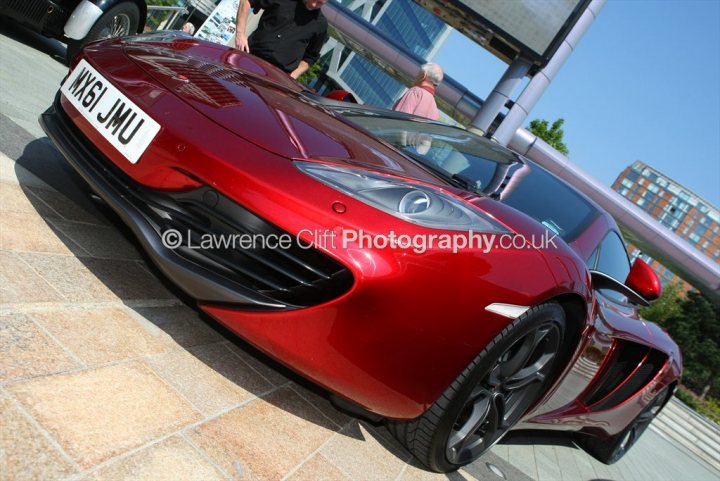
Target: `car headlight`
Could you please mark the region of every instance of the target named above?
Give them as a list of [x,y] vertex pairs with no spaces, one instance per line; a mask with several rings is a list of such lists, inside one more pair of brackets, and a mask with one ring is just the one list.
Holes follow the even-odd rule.
[[492,219],[466,205],[463,201],[431,187],[363,170],[310,162],[295,161],[296,166],[305,174],[358,200],[408,222],[431,228],[449,230],[508,233],[509,231]]

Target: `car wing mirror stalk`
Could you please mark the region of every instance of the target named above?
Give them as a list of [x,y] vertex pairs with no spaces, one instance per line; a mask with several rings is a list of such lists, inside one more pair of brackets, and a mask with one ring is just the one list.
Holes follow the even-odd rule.
[[649,306],[650,302],[628,286],[608,275],[598,271],[592,270],[590,272],[594,288],[597,289],[609,289],[620,293],[627,297],[628,301],[643,306]]

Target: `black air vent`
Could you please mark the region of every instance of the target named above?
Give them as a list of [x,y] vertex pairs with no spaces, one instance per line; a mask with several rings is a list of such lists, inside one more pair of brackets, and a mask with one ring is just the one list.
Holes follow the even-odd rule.
[[667,361],[667,357],[664,353],[640,344],[623,340],[616,340],[616,344],[607,367],[600,374],[596,385],[590,390],[585,398],[585,404],[591,407],[592,411],[597,411],[609,409],[622,403],[644,388],[660,371]]

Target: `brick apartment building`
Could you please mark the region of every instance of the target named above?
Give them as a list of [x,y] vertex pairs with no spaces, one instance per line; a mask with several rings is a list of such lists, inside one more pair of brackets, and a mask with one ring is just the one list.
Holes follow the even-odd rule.
[[[720,210],[686,188],[649,166],[637,160],[630,166],[624,169],[612,185],[613,189],[640,207],[662,224],[673,231],[715,262],[720,264]],[[682,282],[686,291],[690,286],[660,263],[639,251],[635,246],[629,245],[628,249],[633,259],[639,255],[650,264],[659,276],[663,285],[673,282]]]

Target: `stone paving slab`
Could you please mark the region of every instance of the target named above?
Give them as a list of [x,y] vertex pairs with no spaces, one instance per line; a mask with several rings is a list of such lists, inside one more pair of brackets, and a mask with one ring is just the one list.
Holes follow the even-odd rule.
[[5,388],[22,406],[58,443],[69,456],[83,468],[89,468],[179,429],[201,418],[200,414],[147,365],[141,362],[129,362],[98,368],[36,378],[10,385]]
[[[480,460],[455,473],[440,475],[428,472],[382,427],[365,423],[335,409],[321,391],[251,348],[190,306],[145,262],[129,232],[107,208],[90,200],[87,188],[43,136],[34,119],[50,102],[66,68],[56,59],[63,56],[61,44],[0,22],[0,481],[31,480],[362,480],[562,480],[718,479],[718,475],[650,430],[629,455],[614,466],[603,466],[559,435],[515,435],[499,444]],[[24,85],[12,73],[23,71],[31,81]]]
[[20,408],[0,389],[0,447],[3,451],[0,455],[0,479],[14,480],[18,481],[42,479],[62,479],[72,474],[76,469],[74,463],[55,448],[55,443],[37,427],[36,422]]
[[16,313],[0,314],[0,351],[2,355],[0,359],[0,382],[7,382],[17,379],[34,377],[72,370],[81,366],[81,362],[65,349],[45,331],[27,315]]
[[181,479],[212,481],[222,481],[226,479],[225,475],[192,446],[192,445],[180,435],[174,436],[96,471],[84,478],[88,481],[123,480],[150,481],[174,481]]

